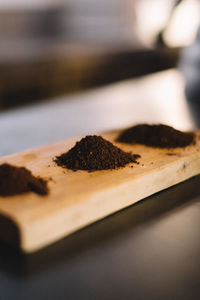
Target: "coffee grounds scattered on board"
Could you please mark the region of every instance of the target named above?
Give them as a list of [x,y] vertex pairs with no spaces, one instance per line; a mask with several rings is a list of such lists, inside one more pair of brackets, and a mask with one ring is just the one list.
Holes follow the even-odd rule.
[[55,162],[60,166],[73,170],[73,171],[80,170],[94,171],[99,170],[115,169],[124,166],[129,163],[137,163],[137,159],[141,156],[140,155],[128,153],[115,146],[110,142],[100,136],[92,135],[91,136],[87,136],[81,139],[81,141],[77,142],[74,147],[67,152],[55,158]]
[[189,132],[182,132],[177,130],[172,127],[166,125],[160,124],[156,125],[140,124],[135,126],[134,126],[123,131],[118,137],[116,141],[129,144],[133,144],[137,143],[142,144],[148,146],[162,148],[169,148],[184,147],[195,143],[195,137],[193,133]]
[[33,192],[42,195],[47,195],[48,193],[47,181],[39,177],[37,177],[33,176],[31,172],[27,169],[23,167],[18,167],[10,165],[6,163],[0,165],[0,196],[5,196],[3,197],[10,196],[20,194],[32,191]]

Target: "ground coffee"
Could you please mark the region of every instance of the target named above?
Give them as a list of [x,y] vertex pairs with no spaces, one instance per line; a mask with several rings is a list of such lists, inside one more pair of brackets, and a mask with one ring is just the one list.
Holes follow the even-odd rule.
[[42,195],[46,195],[48,194],[48,190],[47,183],[44,179],[37,177],[33,176],[31,172],[27,169],[23,167],[16,167],[5,163],[5,164],[0,165],[0,196],[9,196],[13,195],[20,194],[31,191],[38,194]]
[[86,170],[90,171],[111,169],[115,169],[124,166],[129,163],[137,163],[136,159],[141,156],[134,154],[128,153],[123,151],[111,143],[100,136],[92,135],[94,136],[87,136],[80,141],[76,143],[74,147],[67,152],[61,155],[56,157],[55,161],[58,165],[75,171],[78,170]]
[[161,148],[169,148],[184,147],[195,143],[195,137],[193,133],[188,133],[179,131],[169,126],[161,124],[156,125],[140,124],[127,129],[122,132],[118,137],[116,141],[119,142],[131,144],[137,143],[142,144],[149,146]]

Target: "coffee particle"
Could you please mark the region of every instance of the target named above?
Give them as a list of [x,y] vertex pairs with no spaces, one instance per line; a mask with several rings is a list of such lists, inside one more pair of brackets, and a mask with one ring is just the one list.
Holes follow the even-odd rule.
[[60,166],[73,170],[73,171],[80,170],[94,171],[99,170],[115,169],[124,166],[129,163],[137,163],[136,159],[137,160],[141,155],[128,153],[115,146],[110,142],[100,136],[92,135],[81,139],[81,141],[77,142],[74,147],[67,152],[60,155],[56,157],[54,161]]
[[18,167],[10,165],[6,163],[0,165],[0,196],[5,196],[3,197],[10,196],[20,194],[32,191],[33,192],[42,195],[47,195],[48,193],[47,182],[43,179],[42,178],[33,176],[31,172],[27,169],[23,167]]
[[162,148],[169,148],[184,147],[195,143],[195,137],[193,133],[189,132],[182,132],[171,127],[166,125],[160,124],[156,125],[140,124],[127,129],[122,132],[118,137],[116,141],[129,144],[133,144],[137,143],[142,144],[148,146]]

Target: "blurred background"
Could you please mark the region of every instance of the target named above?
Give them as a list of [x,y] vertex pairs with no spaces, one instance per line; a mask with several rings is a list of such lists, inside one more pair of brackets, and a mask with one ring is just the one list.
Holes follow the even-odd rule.
[[57,96],[70,94],[84,90],[129,78],[133,78],[178,66],[184,71],[183,57],[188,57],[184,50],[194,42],[200,20],[199,0],[102,0],[28,0],[0,0],[0,111],[13,107],[46,100]]

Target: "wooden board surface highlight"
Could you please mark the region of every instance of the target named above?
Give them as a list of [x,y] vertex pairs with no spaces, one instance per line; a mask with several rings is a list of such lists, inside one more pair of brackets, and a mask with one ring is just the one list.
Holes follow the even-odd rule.
[[[58,167],[52,160],[55,156],[67,151],[74,145],[76,139],[62,141],[58,143],[16,154],[0,158],[0,163],[6,162],[18,166],[24,166],[31,170],[34,175],[52,179],[48,183],[50,191],[49,195],[45,197],[32,193],[23,194],[10,197],[0,197],[0,215],[18,228],[20,237],[19,246],[23,251],[28,252],[35,251],[60,239],[81,228],[130,205],[150,195],[174,185],[200,173],[200,147],[199,132],[197,132],[197,144],[190,146],[183,149],[179,148],[173,149],[161,149],[148,147],[140,145],[127,145],[120,143],[114,143],[125,151],[129,151],[141,155],[139,161],[140,165],[130,164],[123,168],[115,170],[96,171],[91,173],[84,171],[79,171],[75,172]],[[113,142],[118,133],[118,131],[102,134],[103,137]],[[10,239],[15,239],[12,235]]]

